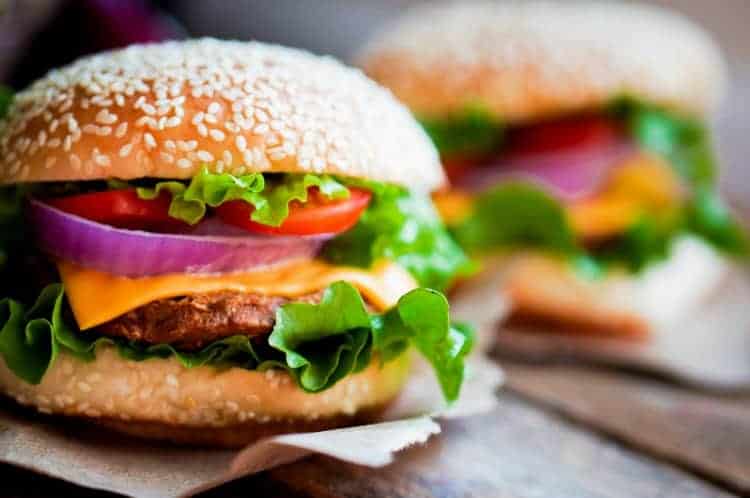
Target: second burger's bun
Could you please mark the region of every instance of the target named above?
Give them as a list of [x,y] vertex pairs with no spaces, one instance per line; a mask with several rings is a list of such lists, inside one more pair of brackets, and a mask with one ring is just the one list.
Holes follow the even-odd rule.
[[481,105],[506,123],[525,122],[555,115],[597,108],[620,96],[629,95],[690,114],[702,116],[714,109],[726,90],[726,65],[717,46],[703,30],[682,16],[658,7],[618,2],[573,1],[569,2],[526,2],[460,3],[416,8],[374,39],[359,56],[359,63],[371,77],[390,89],[419,116],[438,117],[461,111],[469,104]]
[[378,414],[397,396],[407,379],[410,369],[409,352],[382,365],[377,358],[362,372],[348,376],[326,391],[315,394],[305,393],[287,373],[276,370],[261,372],[232,368],[223,370],[212,367],[185,368],[175,359],[151,359],[140,362],[124,359],[111,346],[98,349],[95,361],[84,362],[66,353],[61,353],[40,384],[32,385],[20,380],[0,360],[0,392],[44,413],[84,418],[132,435],[187,444],[234,447],[245,445],[261,437],[281,433],[326,429],[358,422]]
[[152,177],[163,178],[192,178],[205,164],[211,171],[237,173],[264,172],[326,173],[393,183],[423,191],[437,188],[445,181],[434,147],[410,114],[392,95],[357,71],[327,57],[319,57],[303,51],[265,44],[202,39],[193,41],[134,46],[85,58],[51,73],[16,95],[5,122],[0,122],[0,183]]

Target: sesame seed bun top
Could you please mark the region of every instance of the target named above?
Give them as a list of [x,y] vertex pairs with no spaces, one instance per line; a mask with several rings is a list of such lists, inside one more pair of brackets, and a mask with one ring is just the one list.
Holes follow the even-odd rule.
[[412,10],[372,40],[357,59],[366,73],[390,89],[418,115],[438,117],[460,111],[468,105],[481,105],[507,123],[522,122],[564,113],[595,109],[620,96],[629,95],[685,113],[702,117],[715,109],[725,91],[726,68],[719,49],[703,30],[682,16],[658,7],[616,2],[529,2],[465,3],[424,6]]
[[205,165],[212,171],[233,173],[266,172],[327,173],[399,184],[422,192],[439,187],[445,181],[434,147],[407,110],[386,91],[354,69],[348,68],[333,59],[269,44],[198,39],[193,41],[134,46],[85,58],[51,73],[16,95],[5,121],[0,122],[0,183],[152,177],[165,178],[190,178]]

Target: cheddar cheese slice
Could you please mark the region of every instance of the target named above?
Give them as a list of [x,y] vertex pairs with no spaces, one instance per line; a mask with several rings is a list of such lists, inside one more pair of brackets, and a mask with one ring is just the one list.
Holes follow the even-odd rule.
[[220,291],[234,291],[287,297],[292,298],[318,291],[337,281],[346,281],[356,287],[374,308],[383,311],[395,305],[400,297],[418,285],[408,272],[396,264],[383,261],[368,270],[349,267],[335,266],[318,260],[299,260],[282,265],[241,273],[214,275],[184,274],[172,274],[139,278],[128,278],[85,268],[68,262],[58,262],[58,267],[68,300],[81,330],[94,327],[150,302],[167,298]]

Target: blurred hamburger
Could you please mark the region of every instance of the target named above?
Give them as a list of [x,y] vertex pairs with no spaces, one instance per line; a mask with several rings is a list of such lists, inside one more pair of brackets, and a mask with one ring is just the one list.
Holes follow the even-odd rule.
[[608,2],[500,2],[496,3],[460,3],[416,8],[378,35],[359,56],[359,63],[371,77],[393,91],[418,117],[438,147],[453,188],[435,195],[437,207],[462,247],[477,255],[503,254],[501,266],[506,273],[505,290],[513,301],[513,319],[624,337],[644,338],[652,327],[680,316],[717,284],[730,258],[747,254],[746,235],[716,194],[716,168],[707,120],[720,102],[726,87],[726,66],[714,42],[698,27],[681,16],[656,7]]
[[408,112],[387,93],[362,75],[333,60],[278,46],[204,39],[133,47],[88,57],[50,73],[14,97],[0,126],[2,297],[0,315],[0,391],[45,413],[83,418],[138,436],[195,444],[239,446],[267,434],[334,427],[372,418],[395,398],[409,375],[409,350],[418,350],[432,364],[447,401],[457,398],[463,376],[463,359],[472,344],[467,330],[450,325],[447,302],[440,291],[468,266],[464,254],[450,239],[426,195],[445,180],[433,146]]

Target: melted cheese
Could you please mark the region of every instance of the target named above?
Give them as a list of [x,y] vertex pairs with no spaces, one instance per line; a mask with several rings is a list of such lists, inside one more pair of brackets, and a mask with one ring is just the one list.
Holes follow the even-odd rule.
[[474,200],[472,194],[456,190],[442,191],[434,194],[432,198],[433,203],[441,218],[446,225],[454,225],[459,223],[471,214]]
[[662,214],[679,203],[684,194],[682,184],[676,172],[665,161],[654,155],[641,153],[633,156],[613,171],[612,175],[606,182],[602,191],[591,198],[577,202],[567,207],[567,212],[575,233],[582,239],[597,239],[618,235],[631,227],[643,213],[653,213]]
[[173,274],[140,278],[128,278],[84,268],[71,263],[59,262],[58,266],[67,297],[79,326],[83,330],[99,325],[155,300],[181,296],[220,291],[232,291],[288,297],[292,298],[318,291],[337,281],[347,281],[357,288],[372,306],[381,312],[395,305],[401,296],[417,286],[410,274],[396,264],[383,262],[368,270],[330,265],[320,261],[302,260],[283,265],[245,273],[214,275]]

